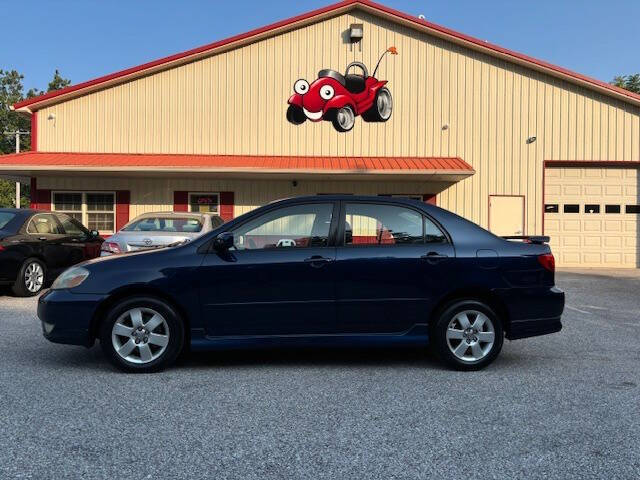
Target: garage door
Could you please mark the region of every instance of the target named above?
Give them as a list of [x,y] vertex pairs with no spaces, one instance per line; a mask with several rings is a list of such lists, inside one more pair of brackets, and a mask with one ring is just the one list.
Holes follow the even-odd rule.
[[551,237],[551,244],[558,266],[609,267],[640,267],[639,243],[638,239],[640,235],[640,194],[637,168],[593,168],[547,168],[545,172],[545,233]]

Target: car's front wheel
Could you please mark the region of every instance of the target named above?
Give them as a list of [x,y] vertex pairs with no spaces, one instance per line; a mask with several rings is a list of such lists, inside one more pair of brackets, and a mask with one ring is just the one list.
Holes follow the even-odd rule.
[[354,126],[355,122],[355,114],[354,109],[349,104],[343,107],[334,111],[332,115],[332,123],[335,129],[339,132],[347,132],[351,130]]
[[454,368],[461,370],[479,370],[490,364],[499,354],[503,344],[503,326],[500,318],[491,307],[482,302],[474,300],[461,300],[449,305],[441,312],[431,330],[431,341],[441,359]]
[[43,262],[35,258],[28,258],[22,265],[19,271],[15,282],[12,288],[13,293],[17,296],[26,297],[37,295],[43,289],[46,276],[46,268]]
[[132,297],[118,303],[110,309],[101,325],[100,334],[100,341],[103,352],[112,363],[123,371],[134,373],[149,373],[159,371],[173,364],[183,348],[185,334],[182,320],[174,309],[167,303],[159,299],[151,297]]

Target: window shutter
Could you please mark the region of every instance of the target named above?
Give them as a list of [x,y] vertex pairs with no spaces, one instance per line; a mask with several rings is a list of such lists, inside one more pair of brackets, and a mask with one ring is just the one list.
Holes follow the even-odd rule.
[[234,217],[234,192],[220,192],[220,215],[223,220],[226,221],[232,220]]
[[423,202],[428,203],[433,205],[437,205],[436,196],[436,194],[430,193],[428,194],[423,194]]
[[34,177],[32,177],[30,183],[30,208],[34,209],[47,210],[51,210],[51,190],[47,189],[37,189],[37,179]]
[[115,229],[118,231],[129,221],[130,209],[130,190],[117,190],[116,193],[116,225]]
[[188,211],[188,191],[174,191],[174,203],[173,210],[177,212],[184,212]]

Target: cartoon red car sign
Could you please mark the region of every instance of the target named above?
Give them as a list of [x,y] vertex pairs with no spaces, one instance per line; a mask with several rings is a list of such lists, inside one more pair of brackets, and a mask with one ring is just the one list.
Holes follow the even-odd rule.
[[[297,80],[294,85],[294,94],[288,99],[287,119],[291,124],[298,125],[304,123],[307,119],[316,122],[323,120],[331,121],[335,129],[340,132],[346,132],[352,129],[355,123],[355,117],[359,115],[367,122],[385,122],[391,117],[393,106],[392,97],[389,89],[385,87],[388,81],[380,81],[375,78],[375,74],[386,53],[397,54],[395,47],[390,47],[380,57],[372,76],[369,76],[366,66],[360,62],[353,62],[348,65],[344,75],[334,70],[324,69],[319,72],[318,78],[310,84],[304,79]],[[352,68],[359,68],[363,74],[349,73]]]

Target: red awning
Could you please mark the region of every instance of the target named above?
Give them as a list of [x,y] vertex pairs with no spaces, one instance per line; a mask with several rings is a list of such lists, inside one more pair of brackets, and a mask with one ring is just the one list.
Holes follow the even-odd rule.
[[367,176],[372,175],[405,176],[436,176],[443,179],[458,180],[476,173],[469,164],[457,157],[327,157],[281,156],[207,155],[151,154],[51,153],[47,152],[27,152],[0,156],[0,174],[17,175],[53,174],[65,172],[102,172],[115,173],[122,172],[143,174],[160,173],[211,173],[234,176],[291,175]]

